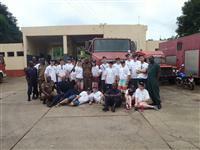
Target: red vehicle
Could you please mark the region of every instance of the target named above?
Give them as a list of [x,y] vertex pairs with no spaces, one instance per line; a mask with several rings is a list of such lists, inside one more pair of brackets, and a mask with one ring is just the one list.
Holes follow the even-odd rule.
[[183,37],[165,42],[159,44],[159,50],[163,52],[165,54],[166,58],[166,62],[169,64],[176,65],[178,69],[182,67],[180,66],[184,64],[184,71],[188,77],[189,76],[191,75],[194,77],[199,79],[200,77],[200,33],[196,33],[198,34],[195,34]]
[[129,39],[110,38],[96,38],[91,41],[90,40],[90,44],[88,48],[86,46],[87,51],[91,54],[92,59],[97,61],[97,64],[100,64],[101,62],[102,57],[105,56],[107,57],[108,61],[114,60],[119,57],[121,59],[126,59],[125,55],[129,52],[127,51],[134,51],[136,48],[134,42],[133,42]]
[[2,82],[3,78],[6,77],[5,68],[5,63],[4,58],[1,54],[0,57],[0,82]]
[[154,57],[154,61],[159,64],[161,69],[160,78],[161,82],[163,80],[166,80],[170,82],[171,83],[175,81],[176,77],[176,66],[171,65],[167,64],[166,65],[166,61],[164,53],[161,51],[147,51],[141,50],[143,51],[137,51],[136,54],[141,55],[143,55],[148,63],[149,63],[149,59],[152,55]]

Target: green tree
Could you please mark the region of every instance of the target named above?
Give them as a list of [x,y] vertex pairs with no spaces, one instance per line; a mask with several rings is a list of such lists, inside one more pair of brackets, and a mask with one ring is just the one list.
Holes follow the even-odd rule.
[[200,32],[200,0],[190,0],[186,2],[185,2],[183,7],[182,8],[183,15],[177,18],[177,21],[178,27],[176,31],[177,33],[180,37],[196,33]]
[[7,6],[6,6],[0,2],[0,43],[14,43],[21,42],[22,40],[22,34],[17,25],[17,21],[15,17],[9,12]]

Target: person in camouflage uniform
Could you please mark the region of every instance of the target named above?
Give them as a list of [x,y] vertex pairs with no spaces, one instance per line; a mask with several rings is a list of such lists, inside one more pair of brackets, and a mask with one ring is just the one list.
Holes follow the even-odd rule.
[[89,59],[85,59],[83,65],[83,78],[84,86],[84,90],[87,90],[89,87],[91,90],[92,82],[92,75],[91,68],[92,70],[92,65]]
[[44,81],[45,81],[44,74],[46,68],[45,61],[44,59],[40,59],[39,62],[40,64],[38,68],[38,79],[39,93],[40,98],[41,98],[42,88],[41,86]]
[[42,94],[41,99],[43,100],[43,104],[47,104],[47,106],[50,106],[53,99],[57,94],[55,91],[55,83],[52,81],[50,76],[47,77],[47,83],[46,81],[42,83],[41,87],[42,91]]

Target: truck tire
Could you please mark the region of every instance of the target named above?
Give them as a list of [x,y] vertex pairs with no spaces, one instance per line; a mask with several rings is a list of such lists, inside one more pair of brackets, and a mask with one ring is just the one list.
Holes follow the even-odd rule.
[[194,90],[195,85],[193,84],[195,83],[189,83],[188,87],[189,87],[190,90]]

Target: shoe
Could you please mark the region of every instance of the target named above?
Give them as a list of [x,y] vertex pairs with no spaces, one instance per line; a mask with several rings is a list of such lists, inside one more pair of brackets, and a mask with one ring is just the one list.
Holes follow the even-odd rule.
[[111,109],[112,112],[115,112],[115,108],[116,108],[115,104],[114,104]]
[[138,111],[138,108],[136,107],[133,109],[136,111]]
[[157,106],[153,106],[155,107],[153,109],[157,111],[159,110]]
[[157,105],[158,110],[159,109],[163,108],[162,107],[161,104]]
[[28,101],[31,101],[31,99],[29,95],[28,97]]
[[103,110],[105,112],[109,111],[109,109],[105,107],[101,110]]

